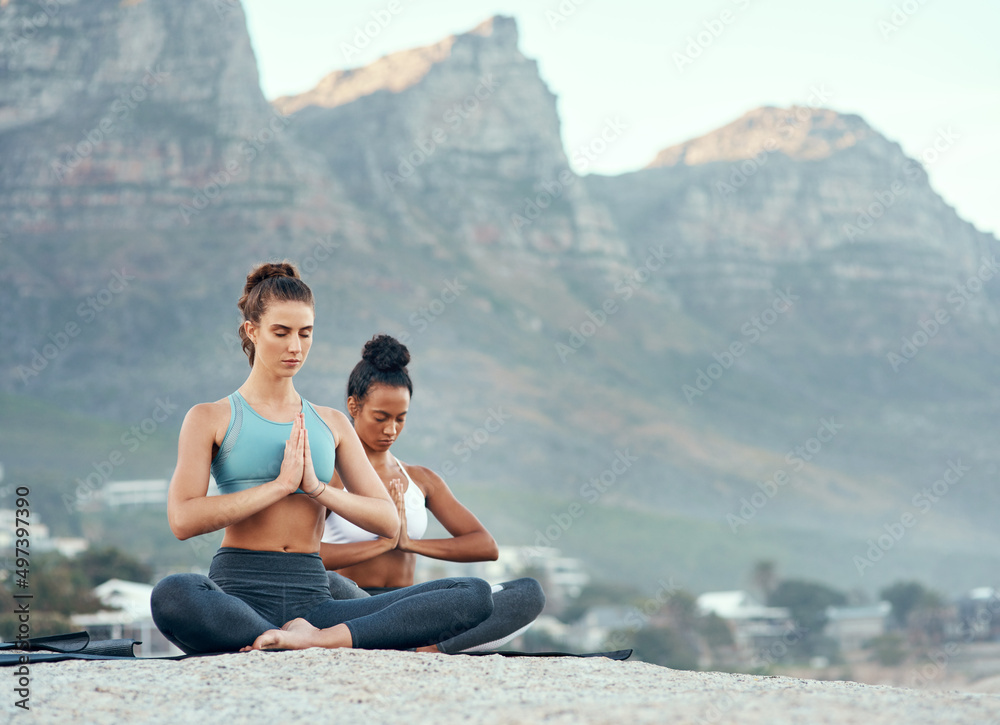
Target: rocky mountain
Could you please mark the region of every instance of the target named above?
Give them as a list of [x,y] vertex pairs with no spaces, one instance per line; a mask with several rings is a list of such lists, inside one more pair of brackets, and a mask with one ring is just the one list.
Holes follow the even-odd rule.
[[[155,435],[173,435],[187,406],[230,393],[246,374],[234,304],[247,269],[262,258],[296,259],[317,294],[317,339],[298,387],[313,401],[340,406],[345,378],[364,341],[379,330],[397,334],[412,348],[417,389],[402,453],[442,471],[457,485],[510,497],[518,515],[493,512],[507,536],[529,543],[587,538],[609,574],[621,574],[602,515],[648,517],[650,532],[680,517],[722,532],[694,550],[663,550],[654,534],[630,556],[628,576],[648,578],[676,559],[687,573],[719,565],[719,547],[736,549],[758,530],[772,536],[744,554],[781,556],[789,541],[839,581],[860,583],[851,557],[912,511],[920,523],[876,577],[932,572],[958,587],[980,580],[994,565],[997,456],[989,440],[998,387],[992,368],[997,349],[996,239],[963,222],[931,188],[924,166],[859,118],[823,108],[757,109],[721,129],[660,153],[648,168],[615,177],[578,176],[568,167],[554,97],[519,47],[515,22],[500,16],[430,47],[391,54],[367,67],[333,73],[307,94],[265,102],[239,4],[154,0],[7,1],[0,10],[0,316],[4,438],[18,426],[15,410],[42,404],[128,426],[145,420],[164,398],[178,408]],[[8,476],[68,488],[93,462],[49,457],[40,447],[0,445]],[[592,522],[571,533],[563,525],[575,503]]]
[[[463,35],[450,37],[437,45],[393,54],[365,68],[332,73],[306,94],[278,99],[274,107],[294,118],[293,133],[304,145],[321,150],[333,174],[347,181],[353,199],[361,205],[375,205],[406,228],[414,215],[425,222],[430,242],[446,234],[467,240],[476,247],[499,246],[549,254],[595,254],[608,259],[624,259],[624,246],[610,228],[606,215],[597,214],[583,185],[576,183],[563,150],[554,97],[539,77],[536,63],[519,53],[517,28],[512,18],[495,17]],[[542,193],[553,197],[538,208],[535,198]]]

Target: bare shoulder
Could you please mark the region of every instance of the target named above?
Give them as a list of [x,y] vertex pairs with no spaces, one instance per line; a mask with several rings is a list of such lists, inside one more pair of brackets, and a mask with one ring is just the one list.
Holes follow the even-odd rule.
[[448,490],[448,487],[444,480],[434,471],[424,466],[409,464],[399,461],[411,478],[421,489],[427,498],[431,497],[433,493],[444,490]]
[[217,401],[197,404],[190,408],[185,417],[185,424],[189,421],[195,425],[215,424],[223,420],[228,421],[230,414],[230,406],[227,397]]
[[351,423],[347,416],[341,411],[330,407],[314,405],[313,406],[319,416],[328,426],[334,435],[335,442],[339,443],[344,432],[353,430]]
[[[210,431],[217,434],[220,429],[224,433],[231,417],[229,400],[225,398],[214,402],[197,404],[188,410],[183,422],[182,429],[198,433]],[[215,438],[220,437],[215,434]]]

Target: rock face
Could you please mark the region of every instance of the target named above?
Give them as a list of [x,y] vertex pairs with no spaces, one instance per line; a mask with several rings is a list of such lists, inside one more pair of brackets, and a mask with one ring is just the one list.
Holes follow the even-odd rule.
[[279,110],[292,114],[295,136],[308,146],[322,150],[333,174],[345,180],[353,198],[359,204],[378,205],[406,227],[410,218],[422,218],[431,233],[428,243],[445,232],[477,246],[496,244],[544,253],[580,253],[622,257],[625,249],[609,228],[605,217],[596,213],[580,180],[570,171],[562,146],[555,99],[539,77],[536,63],[519,53],[517,28],[512,18],[497,17],[460,36],[447,38],[438,45],[392,54],[365,68],[331,74],[310,92],[274,103]]
[[1,179],[9,233],[107,229],[164,230],[193,223],[209,203],[222,202],[228,210],[215,218],[227,225],[276,227],[291,215],[314,216],[329,224],[330,211],[303,198],[303,186],[323,180],[302,156],[283,141],[288,121],[273,112],[259,90],[256,64],[238,4],[221,13],[210,4],[62,0],[48,3],[7,3],[2,16],[4,37],[31,34],[8,51],[0,78],[3,173]]
[[[145,418],[164,395],[180,408],[230,393],[247,374],[236,336],[235,299],[251,264],[272,257],[297,259],[317,295],[317,339],[300,387],[311,400],[337,405],[362,343],[377,331],[398,334],[411,347],[420,375],[421,426],[407,442],[417,461],[496,488],[576,501],[599,489],[600,505],[657,516],[674,511],[733,528],[732,518],[779,471],[793,477],[781,494],[739,516],[740,525],[803,527],[864,541],[910,508],[913,496],[951,463],[971,468],[922,525],[926,550],[912,552],[915,562],[947,551],[991,565],[998,458],[994,444],[998,307],[994,239],[961,220],[933,190],[921,165],[857,117],[822,109],[756,109],[722,129],[661,152],[648,168],[616,177],[578,177],[568,169],[554,97],[518,48],[515,21],[500,16],[430,47],[392,54],[365,68],[333,73],[310,92],[269,105],[262,96],[241,9],[236,1],[7,0],[0,10],[0,318],[0,391],[130,423]],[[611,561],[602,537],[579,537],[612,572],[652,578],[664,556],[658,545],[640,546],[628,562]],[[5,466],[27,479],[70,480],[91,463],[50,471],[42,450],[3,451]],[[509,517],[512,531],[532,542],[560,511]],[[586,489],[625,450],[636,459],[619,486]],[[498,407],[510,420],[483,445],[471,438]],[[824,419],[837,436],[806,452]],[[847,550],[828,555],[855,577]]]
[[[234,258],[292,254],[303,259],[319,237],[342,247],[362,238],[351,230],[359,215],[329,174],[288,137],[289,120],[276,113],[263,97],[242,11],[237,3],[187,3],[60,0],[46,3],[7,2],[0,13],[0,36],[9,40],[0,64],[0,219],[10,242],[4,245],[0,279],[8,292],[0,316],[12,337],[5,354],[5,388],[24,391],[45,367],[44,390],[74,399],[84,389],[109,403],[133,385],[145,391],[171,389],[173,373],[162,367],[179,327],[197,316],[198,300],[228,308],[248,263]],[[49,361],[40,351],[67,333],[75,343]],[[129,342],[130,330],[146,330],[142,351]],[[95,349],[116,350],[111,360],[95,361]],[[178,291],[176,281],[193,275],[194,287]],[[96,388],[83,381],[91,374],[106,378]],[[224,295],[210,281],[231,280]]]
[[[596,184],[623,234],[640,247],[666,237],[677,255],[672,273],[688,306],[738,308],[741,296],[754,289],[767,290],[783,284],[810,287],[823,296],[818,314],[841,301],[854,306],[859,298],[883,297],[907,321],[921,305],[939,305],[954,285],[974,274],[986,256],[997,253],[996,240],[961,221],[930,187],[923,167],[857,117],[821,108],[759,108],[709,135],[663,150],[645,170]],[[985,295],[970,301],[966,315],[997,324],[995,296]],[[876,351],[877,341],[853,335],[830,342],[858,344]]]

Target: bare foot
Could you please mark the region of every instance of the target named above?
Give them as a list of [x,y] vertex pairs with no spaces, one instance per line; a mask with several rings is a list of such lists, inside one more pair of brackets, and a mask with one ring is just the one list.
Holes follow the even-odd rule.
[[269,630],[260,635],[251,646],[245,647],[240,651],[271,649],[294,650],[315,647],[334,648],[351,646],[350,632],[344,624],[326,629],[318,629],[303,618],[297,618],[288,622],[280,629]]

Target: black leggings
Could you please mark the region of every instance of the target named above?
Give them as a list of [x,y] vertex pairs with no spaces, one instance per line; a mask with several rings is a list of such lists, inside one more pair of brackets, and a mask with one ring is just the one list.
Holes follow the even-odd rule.
[[[545,603],[545,596],[538,582],[531,578],[523,578],[492,586],[493,612],[489,617],[474,627],[438,643],[438,647],[442,652],[451,653],[494,650],[508,642],[525,631],[541,612]],[[368,595],[384,596],[386,592],[399,592],[410,588],[360,588],[352,581],[334,572],[328,572],[331,595],[336,599],[351,599],[364,598]]]
[[300,616],[320,629],[346,623],[355,648],[378,649],[409,649],[446,641],[488,619],[494,608],[489,584],[480,579],[464,578],[444,579],[364,599],[335,600],[331,597],[328,578],[319,555],[221,548],[213,559],[209,575],[177,574],[163,578],[150,595],[153,620],[165,637],[187,653],[233,652],[253,643],[259,635]]

